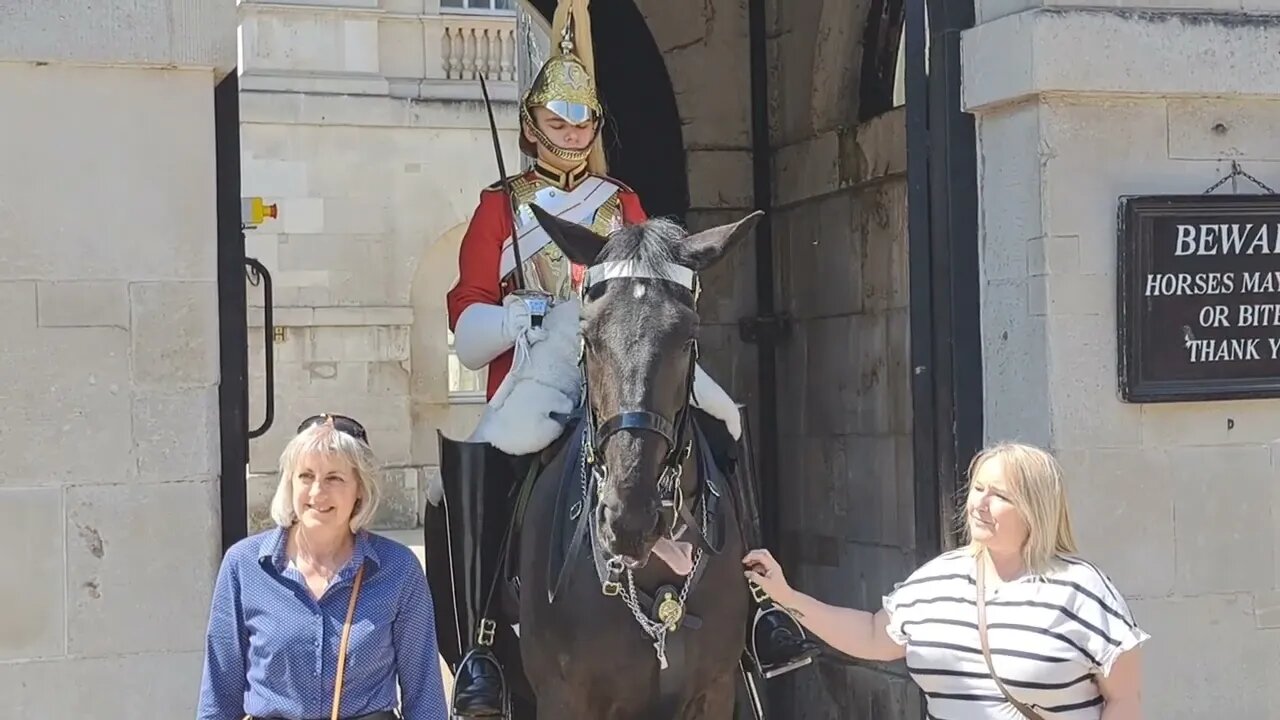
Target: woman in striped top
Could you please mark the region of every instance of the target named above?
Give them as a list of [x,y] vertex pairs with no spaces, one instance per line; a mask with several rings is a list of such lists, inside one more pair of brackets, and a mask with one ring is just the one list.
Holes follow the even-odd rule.
[[[1064,720],[1128,720],[1142,717],[1139,645],[1149,637],[1135,623],[1124,599],[1102,571],[1076,554],[1059,464],[1048,452],[1021,444],[1002,444],[981,452],[969,466],[970,483],[964,513],[967,546],[943,554],[922,566],[883,599],[883,608],[875,613],[827,605],[789,587],[778,563],[764,550],[751,551],[744,560],[747,577],[761,585],[777,602],[791,610],[803,625],[838,650],[861,659],[892,661],[905,657],[908,670],[926,696],[928,717],[937,720],[973,720],[989,718]],[[980,630],[980,616],[986,622],[985,644]],[[986,589],[979,604],[978,586]]]

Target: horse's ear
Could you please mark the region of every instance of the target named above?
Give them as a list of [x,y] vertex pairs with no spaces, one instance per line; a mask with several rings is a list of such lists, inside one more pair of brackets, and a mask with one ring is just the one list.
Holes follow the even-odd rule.
[[686,237],[681,243],[682,247],[681,252],[682,259],[695,271],[703,271],[718,261],[729,248],[751,233],[764,214],[759,210],[736,222],[711,228]]
[[575,223],[563,220],[548,213],[537,205],[531,203],[530,207],[539,224],[570,261],[579,265],[588,266],[593,265],[597,257],[607,240],[586,227]]

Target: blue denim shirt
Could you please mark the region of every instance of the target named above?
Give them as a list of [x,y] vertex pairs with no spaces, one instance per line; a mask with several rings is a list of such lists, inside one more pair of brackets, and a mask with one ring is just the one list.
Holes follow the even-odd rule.
[[350,635],[340,712],[343,718],[396,708],[398,680],[404,720],[444,720],[447,716],[437,646],[432,598],[419,561],[405,545],[368,532],[357,533],[352,559],[343,567],[318,602],[312,598],[300,573],[289,565],[286,555],[287,532],[280,527],[238,541],[224,556],[215,586],[208,628],[205,660],[197,714],[198,720],[240,720],[246,714],[295,720],[326,719],[330,716],[340,640],[355,575],[362,562],[366,564]]

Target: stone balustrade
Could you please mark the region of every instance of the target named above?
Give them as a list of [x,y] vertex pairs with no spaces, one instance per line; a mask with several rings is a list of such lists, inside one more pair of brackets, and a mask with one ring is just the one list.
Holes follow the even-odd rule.
[[326,0],[311,0],[296,3],[277,0],[244,0],[240,6],[241,90],[344,95],[412,97],[438,100],[479,99],[478,78],[484,75],[497,102],[513,98],[518,73],[516,15],[509,12],[442,12],[414,13],[382,8],[361,8],[326,4]]
[[482,73],[488,81],[516,81],[516,33],[514,16],[489,16],[455,15],[439,17],[440,63],[437,78],[452,80],[476,80]]

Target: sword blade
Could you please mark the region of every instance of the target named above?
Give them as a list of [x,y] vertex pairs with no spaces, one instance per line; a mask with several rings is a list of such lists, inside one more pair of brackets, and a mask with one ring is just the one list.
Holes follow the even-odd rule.
[[514,195],[506,172],[501,146],[484,73],[478,73],[479,80],[488,116],[501,185],[507,200],[506,204],[509,212],[512,231],[511,236],[511,243],[517,289],[523,289],[528,287],[524,274],[523,264],[517,240],[517,215]]

